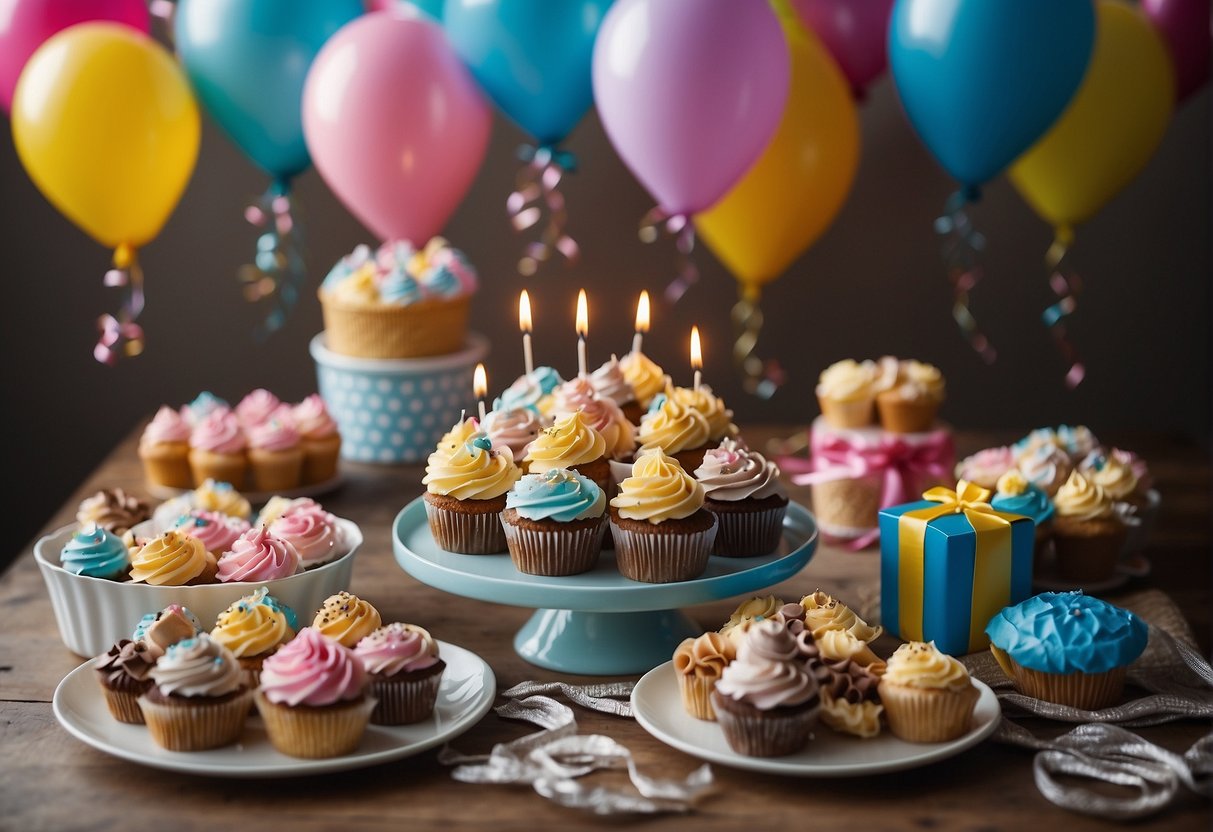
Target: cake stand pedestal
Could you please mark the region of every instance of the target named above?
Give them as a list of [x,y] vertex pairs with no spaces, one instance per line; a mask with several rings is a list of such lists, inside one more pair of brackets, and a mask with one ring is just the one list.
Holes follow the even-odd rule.
[[559,578],[520,574],[508,555],[461,555],[438,548],[430,532],[422,498],[405,505],[393,522],[393,550],[400,568],[425,584],[456,595],[489,602],[531,608],[537,610],[513,638],[517,653],[533,665],[565,673],[588,675],[635,675],[667,661],[680,641],[704,630],[678,608],[756,592],[792,577],[806,565],[817,548],[818,532],[813,515],[800,504],[789,502],[781,545],[772,555],[749,558],[711,557],[705,574],[695,580],[664,584],[645,584],[625,578],[617,570],[613,550],[604,550],[594,571]]

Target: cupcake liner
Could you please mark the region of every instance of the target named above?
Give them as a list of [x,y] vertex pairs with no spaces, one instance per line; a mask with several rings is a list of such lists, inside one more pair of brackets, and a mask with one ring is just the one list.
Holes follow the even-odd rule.
[[148,483],[164,487],[189,490],[194,487],[193,475],[190,467],[188,444],[180,443],[176,448],[163,444],[149,448],[140,448],[139,455],[143,464],[145,478]]
[[193,487],[198,487],[207,479],[231,484],[237,491],[245,489],[245,478],[248,465],[245,453],[231,454],[218,454],[194,448],[189,453],[189,464],[193,480]]
[[1053,542],[1057,574],[1061,579],[1079,584],[1108,580],[1115,574],[1127,532],[1124,526],[1108,526],[1108,530],[1093,534],[1075,534],[1071,528],[1058,524],[1054,527]]
[[110,714],[117,721],[128,724],[144,724],[145,720],[138,701],[138,695],[131,692],[114,690],[102,685],[105,701]]
[[730,748],[735,752],[746,756],[759,757],[777,757],[797,753],[808,745],[820,707],[759,711],[749,706],[728,708],[719,705],[719,694],[714,692],[713,697],[715,714]]
[[332,436],[313,440],[304,439],[301,444],[304,455],[303,464],[300,476],[300,484],[304,486],[327,482],[336,477],[338,468],[341,446],[341,438],[338,433]]
[[895,396],[878,396],[876,402],[878,417],[881,427],[888,432],[901,434],[906,433],[919,433],[929,431],[934,424],[940,403],[926,399],[913,401],[903,400]]
[[500,521],[500,512],[473,513],[448,510],[425,501],[425,506],[430,529],[439,547],[451,552],[476,555],[487,554],[498,554],[507,551],[506,537]]
[[853,529],[865,531],[877,527],[883,486],[882,477],[874,475],[853,479],[841,479],[828,482],[816,483],[811,486],[811,499],[814,515],[823,531],[827,528]]
[[610,525],[615,547],[617,565],[620,573],[631,580],[648,583],[666,583],[690,580],[700,576],[706,569],[719,524],[713,514],[713,523],[708,529],[696,532],[670,534],[633,531],[621,527],[612,520]]
[[352,752],[360,743],[377,702],[373,696],[364,696],[355,701],[324,707],[291,706],[273,703],[266,699],[262,692],[258,691],[255,698],[256,707],[263,721],[271,744],[281,753],[300,758],[315,759],[339,756]]
[[717,679],[695,675],[689,675],[682,673],[677,673],[678,683],[682,703],[687,713],[698,719],[716,721],[715,711],[711,703],[711,695],[714,690]]
[[818,402],[824,419],[830,427],[849,429],[871,426],[875,422],[874,403],[873,398],[864,398],[851,401],[838,401],[818,396]]
[[607,524],[602,522],[595,526],[586,528],[544,530],[512,525],[502,518],[501,522],[510,556],[518,571],[526,574],[546,576],[564,576],[578,574],[593,569],[598,561]]
[[174,751],[199,751],[231,744],[239,739],[249,713],[253,690],[245,689],[237,696],[217,702],[199,698],[167,703],[153,701],[145,695],[137,700],[152,739],[161,747]]
[[1100,673],[1048,673],[1024,667],[998,648],[992,645],[990,649],[1004,672],[1011,680],[1016,690],[1022,694],[1053,703],[1091,711],[1100,710],[1118,704],[1123,693],[1127,670],[1124,666]]
[[431,299],[403,306],[345,304],[322,291],[320,297],[326,345],[333,353],[362,358],[391,359],[422,357],[455,353],[463,348],[466,335],[469,304],[469,298]]
[[721,512],[716,514],[718,525],[713,554],[728,557],[749,557],[769,555],[777,549],[782,539],[783,525],[787,504],[757,511]]
[[909,742],[931,743],[953,740],[968,732],[979,693],[976,687],[971,684],[963,691],[919,688],[891,684],[881,681],[878,691],[890,729],[895,736]]
[[275,452],[253,448],[248,451],[249,461],[247,476],[253,491],[269,493],[288,491],[298,488],[301,482],[304,457],[303,451],[297,447],[284,451]]
[[372,723],[380,725],[396,725],[413,724],[428,719],[434,710],[442,677],[441,671],[418,679],[402,680],[394,678],[384,679],[372,679],[370,694],[379,700],[370,717]]

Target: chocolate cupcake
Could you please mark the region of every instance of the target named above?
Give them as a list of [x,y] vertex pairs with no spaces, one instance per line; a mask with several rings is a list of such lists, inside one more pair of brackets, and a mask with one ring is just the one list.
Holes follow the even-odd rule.
[[730,557],[745,557],[767,555],[777,550],[782,537],[783,522],[789,500],[779,479],[780,473],[778,466],[758,453],[750,450],[739,439],[724,439],[718,447],[707,452],[702,463],[693,474],[705,488],[705,507],[715,515],[719,523],[714,554]]
[[378,700],[369,720],[374,724],[387,725],[413,724],[428,719],[434,710],[442,677],[446,664],[440,657],[437,643],[427,630],[412,624],[394,623],[379,628],[359,641],[354,649],[354,654],[362,663],[368,675],[370,695]]
[[110,714],[118,721],[130,724],[144,724],[144,719],[138,704],[138,698],[149,690],[153,684],[150,673],[155,660],[142,642],[122,639],[95,660],[94,666]]
[[606,496],[604,491],[590,479],[574,471],[555,468],[543,474],[529,474],[519,480],[506,497],[506,508],[500,516],[509,551],[516,568],[526,574],[556,576],[577,574],[594,568],[598,561],[606,525]]

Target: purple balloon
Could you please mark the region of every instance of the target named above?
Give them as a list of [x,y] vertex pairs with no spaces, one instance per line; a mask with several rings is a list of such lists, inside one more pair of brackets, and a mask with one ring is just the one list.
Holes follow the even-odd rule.
[[886,44],[889,19],[894,0],[791,0],[791,4],[803,24],[819,37],[849,81],[856,98],[863,98],[867,86],[884,72],[887,66]]
[[1177,100],[1182,100],[1198,89],[1208,80],[1210,72],[1211,37],[1211,0],[1142,0],[1142,10],[1163,36],[1168,46],[1176,72]]
[[758,158],[779,125],[789,88],[789,55],[781,27],[770,5],[760,0],[618,0],[606,14],[595,43],[592,72],[594,96],[604,129],[620,157],[663,209],[674,214],[691,214],[704,210],[720,199]]

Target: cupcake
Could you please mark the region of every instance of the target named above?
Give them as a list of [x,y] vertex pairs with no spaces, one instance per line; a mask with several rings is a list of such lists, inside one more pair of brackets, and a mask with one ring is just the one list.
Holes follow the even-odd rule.
[[945,384],[940,370],[932,365],[913,360],[904,360],[899,362],[896,380],[888,389],[880,390],[876,396],[876,405],[880,423],[884,430],[895,433],[916,433],[928,431],[933,427],[937,413],[945,397]]
[[272,392],[264,388],[257,388],[246,394],[236,406],[234,411],[242,427],[247,431],[254,427],[263,423],[269,419],[283,406],[283,402]]
[[427,630],[411,624],[394,623],[381,627],[361,639],[354,648],[354,653],[365,669],[370,681],[370,694],[378,701],[369,719],[373,724],[400,725],[417,723],[430,718],[436,703],[445,663],[440,657],[438,645]]
[[337,641],[344,646],[352,648],[363,638],[378,629],[382,623],[380,614],[374,606],[347,591],[342,591],[326,599],[316,614],[311,626],[314,630]]
[[991,491],[995,490],[1000,477],[1017,467],[1017,460],[1014,450],[1006,445],[984,449],[960,461],[955,467],[954,472],[957,480],[963,479]]
[[310,500],[306,503],[289,507],[267,527],[270,534],[292,545],[299,555],[302,569],[306,570],[335,560],[347,551],[341,530],[334,516]]
[[553,576],[571,575],[591,570],[598,562],[605,526],[606,493],[589,478],[572,470],[555,468],[543,474],[528,474],[518,480],[506,497],[506,506],[500,517],[510,555],[516,569],[526,574]]
[[189,462],[194,483],[201,483],[208,479],[231,484],[235,488],[243,488],[247,467],[247,440],[238,419],[232,411],[216,410],[201,421],[191,432]]
[[228,411],[232,409],[228,402],[208,391],[201,391],[193,401],[182,407],[181,414],[191,429],[195,427],[209,416],[217,411]]
[[318,291],[328,349],[341,355],[378,359],[414,358],[455,353],[464,347],[470,298],[477,288],[476,274],[461,252],[451,248],[445,240],[436,236],[418,253],[407,241],[387,241],[375,252],[361,244],[331,270]]
[[448,551],[465,554],[494,554],[506,551],[507,545],[499,517],[506,506],[506,494],[522,474],[509,449],[494,447],[486,435],[477,434],[445,460],[439,452],[431,455],[423,482],[427,489],[424,499],[429,527],[438,546]]
[[138,444],[137,453],[142,463],[146,481],[152,485],[185,490],[193,487],[194,482],[189,463],[189,451],[190,427],[179,411],[167,406],[161,406],[143,431]]
[[320,511],[320,505],[314,499],[306,497],[291,498],[275,495],[268,500],[257,513],[254,524],[260,526],[270,526],[278,519],[293,509],[313,508]]
[[459,421],[454,425],[441,437],[427,461],[430,464],[443,464],[462,448],[465,444],[484,432],[481,428],[477,419],[470,417]]
[[[796,634],[799,651],[809,671],[818,683],[822,704],[820,720],[835,731],[865,739],[876,737],[881,731],[884,708],[879,699],[878,688],[880,677],[876,667],[862,665],[850,659],[833,659],[827,656],[810,633],[806,630]],[[885,664],[881,663],[878,668],[883,672]]]
[[696,638],[687,638],[679,644],[673,655],[673,666],[678,683],[682,703],[687,713],[698,719],[715,721],[716,717],[711,702],[711,695],[724,670],[736,658],[736,648],[728,637],[717,632],[708,632]]
[[608,460],[630,460],[636,448],[636,428],[612,399],[600,396],[586,378],[575,378],[561,385],[553,395],[553,414],[557,421],[573,413],[580,411],[591,426],[603,437],[605,444],[605,454]]
[[676,460],[657,449],[641,453],[633,466],[632,475],[620,483],[620,493],[610,501],[610,523],[619,571],[627,578],[648,583],[662,583],[691,580],[705,572],[714,543],[718,524],[715,516],[704,508],[704,486],[684,471]]
[[701,411],[674,397],[672,387],[668,387],[666,391],[653,400],[647,414],[643,417],[637,439],[641,446],[636,453],[637,458],[647,451],[657,449],[674,458],[688,471],[694,471],[702,463],[704,455],[711,445],[709,421]]
[[575,470],[592,480],[603,490],[609,492],[611,488],[611,474],[605,437],[592,425],[592,417],[582,410],[564,415],[548,428],[544,429],[528,447],[524,460],[527,473],[544,473],[553,468],[567,468]]
[[1052,522],[1055,511],[1053,504],[1042,490],[1031,483],[1016,469],[1003,474],[996,483],[995,492],[989,503],[995,511],[1029,517],[1035,524],[1036,553],[1038,557],[1042,554],[1046,543],[1051,538]]
[[1033,430],[1012,445],[1017,457],[1021,458],[1041,447],[1048,446],[1062,448],[1062,443],[1055,429],[1050,427],[1046,427]]
[[231,651],[246,674],[249,686],[254,688],[258,685],[264,660],[295,636],[299,624],[294,611],[269,594],[267,587],[263,586],[249,595],[242,597],[218,615],[215,626],[210,632],[210,637]]
[[108,710],[113,718],[121,722],[131,724],[144,724],[143,716],[137,701],[153,684],[150,673],[155,660],[148,655],[147,647],[143,643],[122,638],[105,653],[95,658],[94,667]]
[[130,564],[130,556],[128,548],[121,538],[101,527],[89,522],[74,534],[66,543],[60,553],[60,563],[63,569],[76,575],[120,581],[125,575]]
[[665,389],[667,379],[662,368],[642,352],[634,350],[626,354],[619,362],[619,366],[627,383],[631,385],[637,402],[639,404],[641,417],[647,412],[653,399]]
[[718,447],[707,452],[702,463],[693,473],[705,489],[705,507],[716,516],[719,524],[715,544],[714,554],[730,557],[741,557],[767,555],[775,551],[781,541],[783,522],[788,503],[786,491],[779,480],[780,472],[778,466],[758,453],[750,450],[740,440],[724,439]]
[[[735,438],[738,434],[738,427],[732,422],[733,411],[725,407],[722,399],[714,395],[710,387],[702,383],[698,389],[672,386],[667,388],[667,393],[680,403],[699,412],[708,423],[708,445],[714,445],[728,438]],[[687,467],[692,471],[698,465]]]
[[715,714],[731,750],[747,756],[766,757],[784,756],[802,750],[808,743],[820,709],[820,699],[816,680],[808,672],[799,657],[795,640],[780,621],[756,622],[738,647],[736,659],[725,667],[710,697]]
[[1100,447],[1101,443],[1086,425],[1073,426],[1061,425],[1056,428],[1056,436],[1057,442],[1068,454],[1071,460],[1076,463]]
[[995,659],[1020,693],[1039,699],[1084,710],[1100,710],[1117,704],[1122,696],[1127,668],[1145,649],[1148,639],[1148,629],[1145,623],[1131,612],[1080,592],[1045,592],[1003,609],[985,627]]
[[171,530],[169,530],[152,539],[131,557],[130,582],[143,583],[155,586],[179,586],[214,583],[218,568],[215,556],[207,551],[203,543],[196,538]]
[[552,367],[536,367],[531,373],[521,375],[510,384],[493,402],[493,410],[507,411],[521,409],[530,410],[538,416],[543,415],[541,406],[564,381]]
[[159,612],[145,614],[135,628],[130,640],[145,644],[148,659],[154,662],[164,655],[168,648],[179,642],[192,637],[202,632],[201,622],[188,608],[177,604],[170,604]]
[[1128,532],[1127,526],[1107,493],[1075,470],[1053,498],[1055,513],[1053,524],[1053,538],[1058,576],[1065,580],[1080,583],[1105,581],[1114,575]]
[[250,529],[238,537],[227,551],[217,561],[217,580],[224,583],[237,582],[268,582],[292,576],[303,571],[300,555],[292,544],[274,535],[264,526]]
[[174,751],[199,751],[232,744],[240,738],[254,692],[246,683],[239,664],[230,651],[203,633],[176,643],[158,660],[149,673],[155,684],[137,700],[153,741],[163,748]]
[[1019,455],[1017,462],[1018,469],[1028,481],[1042,490],[1050,498],[1054,497],[1068,478],[1073,468],[1073,464],[1065,451],[1054,444],[1040,444],[1035,447]]
[[876,389],[879,373],[877,365],[870,360],[859,362],[852,359],[845,359],[832,364],[821,373],[815,391],[823,418],[833,428],[858,428],[873,424]]
[[247,428],[248,449],[247,447],[249,481],[254,489],[261,492],[289,491],[299,487],[302,477],[304,457],[299,433],[285,415],[274,414]]
[[888,660],[887,667],[878,685],[878,694],[884,706],[888,725],[894,735],[905,741],[927,743],[950,741],[958,738],[969,731],[979,694],[963,664],[956,659],[939,651],[932,642],[909,642],[900,646]]
[[1114,503],[1123,503],[1136,510],[1146,507],[1146,500],[1139,487],[1138,477],[1132,466],[1116,456],[1115,448],[1110,454],[1100,450],[1092,451],[1078,463],[1077,470],[1085,476],[1095,485],[1101,488]]
[[152,514],[149,504],[142,499],[133,495],[121,488],[110,488],[101,490],[80,502],[76,516],[77,522],[82,526],[92,523],[119,536],[121,536],[135,526],[151,518]]
[[337,423],[331,416],[324,401],[319,394],[311,394],[294,406],[291,412],[291,418],[299,435],[300,447],[303,453],[303,462],[299,484],[306,486],[328,482],[337,476],[342,440]]
[[368,679],[362,663],[351,649],[308,626],[264,662],[255,701],[274,749],[289,756],[314,759],[340,756],[356,749],[365,732],[375,701],[366,691]]
[[238,517],[234,517],[218,512],[195,509],[177,519],[172,527],[175,531],[198,539],[211,554],[217,559],[230,549],[239,537],[247,532],[251,527],[248,521]]
[[598,396],[612,401],[619,406],[625,417],[632,425],[638,426],[643,415],[644,410],[632,385],[624,373],[621,365],[616,356],[612,355],[610,359],[589,375],[589,381]]
[[734,629],[749,621],[768,619],[774,617],[784,605],[783,601],[774,595],[755,596],[739,604],[727,621],[718,631],[722,634],[727,635]]
[[537,411],[526,408],[517,408],[508,410],[494,410],[488,413],[482,425],[483,429],[494,445],[510,448],[515,464],[521,464],[525,458],[527,446],[537,438],[540,431],[547,426],[547,422],[538,415]]
[[247,520],[252,516],[251,504],[236,488],[231,482],[207,478],[192,493],[191,507],[209,511],[213,511]]
[[817,590],[801,599],[800,605],[805,609],[805,627],[814,637],[826,658],[837,660],[850,659],[866,667],[875,666],[882,671],[884,662],[872,651],[870,644],[884,632],[882,627],[869,625],[850,608],[821,590]]

